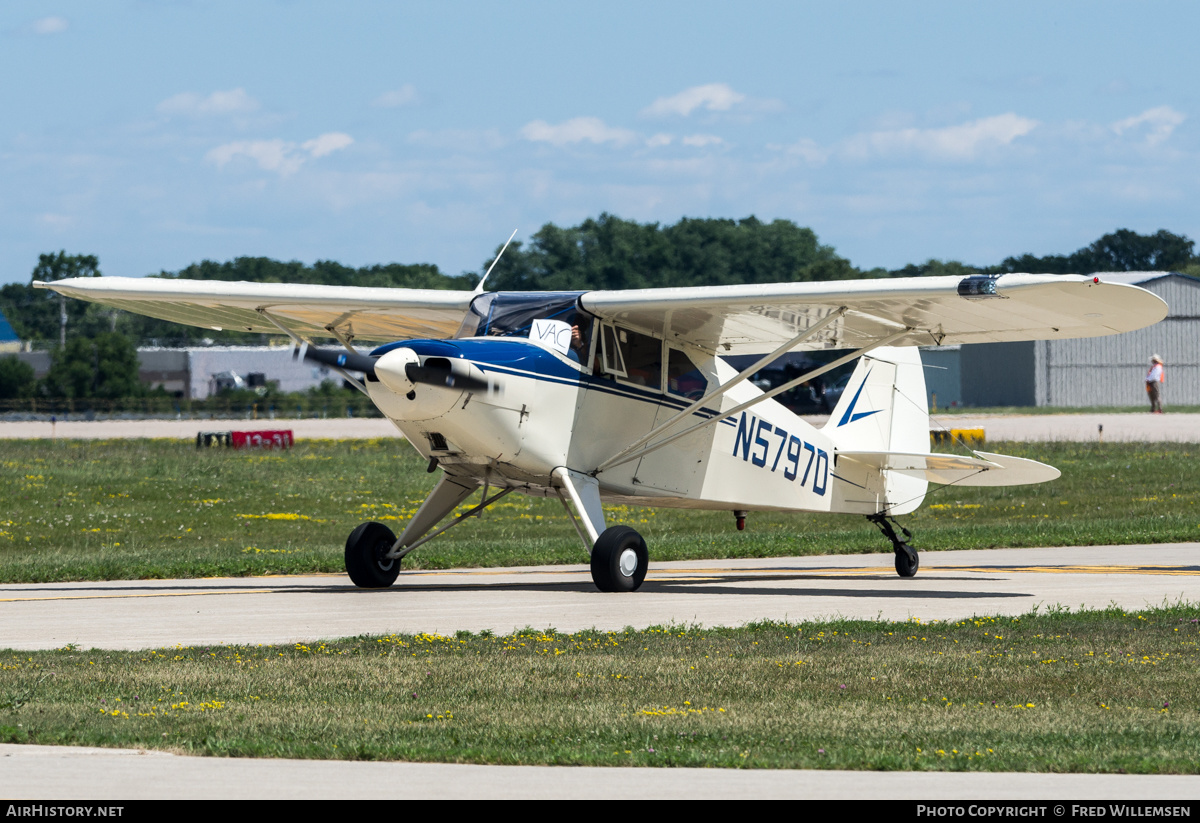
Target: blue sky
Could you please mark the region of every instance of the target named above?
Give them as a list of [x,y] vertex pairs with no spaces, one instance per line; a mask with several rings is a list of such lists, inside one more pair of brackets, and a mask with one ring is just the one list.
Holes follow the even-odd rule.
[[227,2],[8,2],[0,13],[0,282],[26,281],[41,252],[96,253],[106,274],[133,276],[244,255],[363,264],[432,262],[449,273],[476,270],[515,227],[524,239],[548,221],[568,226],[606,211],[627,219],[672,223],[685,216],[794,220],[861,267],[894,267],[935,257],[988,265],[1017,253],[1068,253],[1119,227],[1151,232],[1162,227],[1200,240],[1197,53],[1200,7],[1192,3],[683,3]]

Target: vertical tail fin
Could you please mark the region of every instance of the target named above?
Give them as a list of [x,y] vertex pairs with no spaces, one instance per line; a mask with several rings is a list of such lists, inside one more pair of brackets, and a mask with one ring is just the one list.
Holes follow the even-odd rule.
[[[874,452],[927,453],[930,447],[926,386],[919,352],[916,347],[880,347],[862,357],[823,431],[832,437],[837,449]],[[884,470],[882,487],[876,494],[878,510],[893,514],[903,514],[915,510],[921,503],[928,485],[926,480]]]

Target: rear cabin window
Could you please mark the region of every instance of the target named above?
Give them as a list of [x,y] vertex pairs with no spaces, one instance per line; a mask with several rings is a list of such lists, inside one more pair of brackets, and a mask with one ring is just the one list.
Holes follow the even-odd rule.
[[628,381],[635,384],[656,390],[662,388],[662,341],[649,336],[630,331],[620,331],[619,335],[625,337],[622,349]]
[[669,348],[667,368],[667,392],[693,400],[698,400],[706,394],[708,389],[708,382],[700,368],[693,363],[689,356],[682,351],[674,348]]

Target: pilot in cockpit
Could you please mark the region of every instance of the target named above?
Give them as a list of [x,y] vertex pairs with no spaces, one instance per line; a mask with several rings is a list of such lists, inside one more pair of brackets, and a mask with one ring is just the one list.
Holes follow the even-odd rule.
[[572,312],[563,319],[571,326],[571,332],[568,356],[576,362],[582,363],[587,354],[588,344],[588,331],[590,331],[590,324],[588,318],[577,312]]

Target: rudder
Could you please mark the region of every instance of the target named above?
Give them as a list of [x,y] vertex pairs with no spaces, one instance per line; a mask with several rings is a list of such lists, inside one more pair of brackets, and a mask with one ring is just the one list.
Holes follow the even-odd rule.
[[[880,347],[862,357],[823,430],[840,450],[885,452],[924,453],[929,451],[929,429],[926,387],[919,350],[915,347]],[[898,515],[913,511],[920,506],[928,486],[927,480],[885,470],[882,487],[875,491],[876,510]]]

